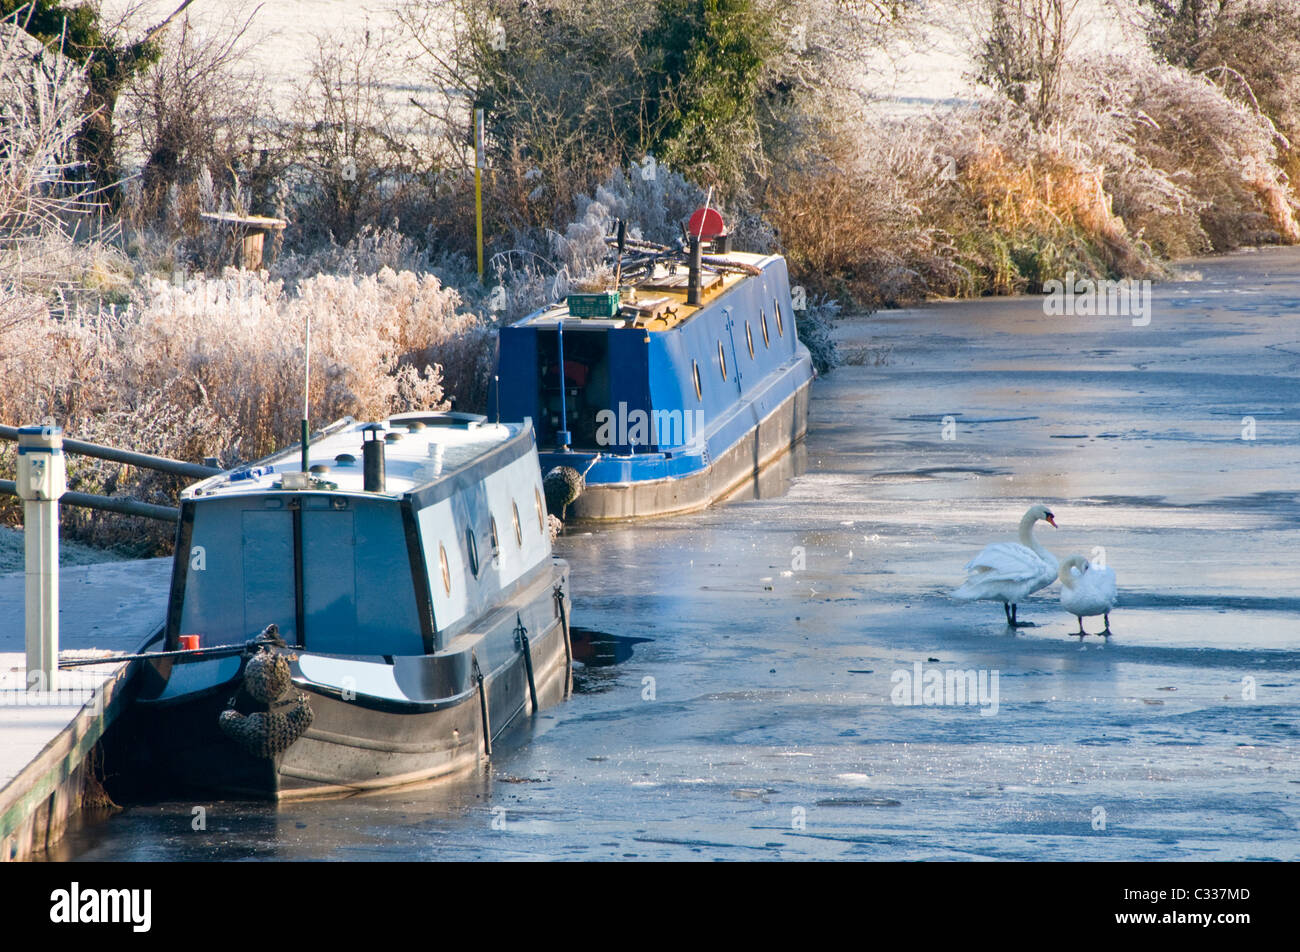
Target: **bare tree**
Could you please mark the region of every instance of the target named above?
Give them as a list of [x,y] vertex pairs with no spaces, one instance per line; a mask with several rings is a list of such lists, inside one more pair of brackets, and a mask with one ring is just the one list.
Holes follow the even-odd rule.
[[72,145],[83,120],[79,108],[85,87],[83,71],[68,58],[48,50],[10,21],[0,23],[0,284],[16,288],[41,265],[43,242],[52,236],[63,237],[69,222],[92,206],[89,183],[83,181]]
[[141,180],[142,205],[147,212],[157,212],[170,186],[196,183],[205,169],[214,180],[243,185],[259,195],[271,187],[266,150],[258,149],[256,135],[261,122],[264,98],[258,82],[244,63],[253,46],[248,30],[261,5],[254,9],[238,8],[203,30],[186,15],[172,26],[163,40],[159,60],[138,75],[124,88],[120,110],[119,132],[143,160]]
[[975,54],[979,81],[998,90],[1026,111],[1035,128],[1044,128],[1058,116],[1065,62],[1078,30],[1076,15],[1080,0],[982,0],[983,29]]

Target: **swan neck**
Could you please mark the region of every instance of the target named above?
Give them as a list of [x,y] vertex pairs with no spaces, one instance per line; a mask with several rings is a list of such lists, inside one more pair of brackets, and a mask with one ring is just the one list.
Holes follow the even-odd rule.
[[1036,520],[1036,518],[1029,513],[1020,522],[1019,536],[1021,544],[1031,549],[1041,556],[1045,555],[1046,552],[1034,537],[1033,531]]

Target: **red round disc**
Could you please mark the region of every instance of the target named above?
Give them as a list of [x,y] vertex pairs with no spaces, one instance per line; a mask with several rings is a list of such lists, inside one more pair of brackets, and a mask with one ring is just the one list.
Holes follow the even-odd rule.
[[725,224],[721,215],[715,208],[699,208],[691,215],[688,222],[688,234],[693,237],[697,236],[703,239],[711,239],[725,234]]

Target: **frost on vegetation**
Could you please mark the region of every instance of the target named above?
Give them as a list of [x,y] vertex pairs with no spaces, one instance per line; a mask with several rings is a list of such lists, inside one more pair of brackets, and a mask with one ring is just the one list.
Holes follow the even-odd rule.
[[[179,283],[153,279],[138,284],[129,307],[73,308],[57,321],[39,299],[13,297],[11,314],[21,305],[24,319],[0,322],[9,372],[0,381],[0,411],[6,419],[55,420],[79,438],[190,460],[214,455],[226,466],[260,457],[293,441],[302,406],[304,330],[311,316],[311,417],[317,425],[345,415],[377,419],[398,411],[445,408],[454,396],[466,407],[483,405],[493,352],[492,332],[476,314],[462,309],[460,295],[433,275],[384,268],[371,275],[317,275],[300,281],[294,291],[267,275],[229,269],[220,277],[194,277]],[[76,458],[69,483],[86,491],[125,494],[170,504],[179,485],[156,474]],[[69,517],[100,541],[121,541],[122,532],[141,533],[158,548],[166,544],[157,526],[123,522],[120,531],[87,514]]]
[[428,255],[420,249],[412,238],[401,233],[395,225],[390,228],[364,226],[356,236],[341,246],[332,240],[309,253],[292,253],[281,256],[272,269],[272,274],[292,287],[302,280],[317,274],[348,275],[375,275],[385,268],[398,272],[420,272],[429,270]]
[[[710,200],[708,193],[667,167],[646,160],[625,169],[616,167],[593,194],[578,196],[574,218],[560,229],[547,228],[517,229],[508,250],[493,255],[486,265],[487,279],[481,290],[474,288],[473,274],[463,258],[439,260],[433,268],[463,290],[469,305],[500,322],[513,321],[579,288],[608,285],[613,278],[613,257],[605,238],[614,233],[618,220],[626,222],[629,237],[672,247],[683,238],[685,224],[691,214]],[[773,229],[757,214],[726,215],[736,250],[771,252],[778,246]],[[721,207],[715,195],[712,207]]]

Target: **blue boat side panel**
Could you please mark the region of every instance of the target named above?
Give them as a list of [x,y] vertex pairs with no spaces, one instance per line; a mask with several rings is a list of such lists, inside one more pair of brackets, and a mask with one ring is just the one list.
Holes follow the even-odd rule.
[[[648,295],[639,315],[626,308],[614,319],[574,318],[563,305],[548,306],[501,330],[499,348],[500,394],[492,408],[506,419],[533,418],[542,471],[566,464],[585,474],[586,484],[610,493],[635,492],[636,484],[683,479],[694,485],[722,459],[730,475],[736,471],[736,448],[762,431],[765,456],[803,435],[807,403],[798,403],[814,375],[810,354],[798,339],[787,265],[782,256],[735,253],[733,261],[747,273],[735,269],[705,294],[703,307],[693,308],[668,269],[637,286]],[[562,412],[571,437],[566,448],[556,444]],[[684,498],[674,489],[641,496],[656,501]],[[788,435],[774,414],[792,414]],[[557,335],[563,332],[564,360],[560,367]]]

